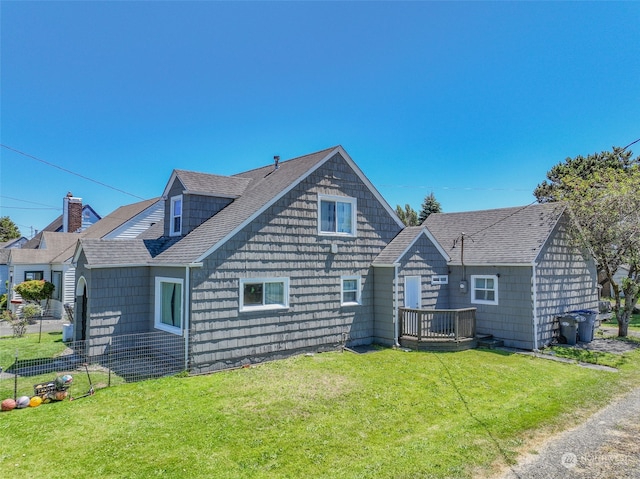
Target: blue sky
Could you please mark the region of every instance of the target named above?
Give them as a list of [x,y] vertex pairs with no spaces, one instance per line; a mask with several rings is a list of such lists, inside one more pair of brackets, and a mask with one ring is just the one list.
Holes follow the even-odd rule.
[[425,195],[433,192],[446,212],[526,205],[533,201],[532,191],[552,166],[565,159],[627,145],[640,137],[640,2],[192,2],[23,2],[4,0],[1,4],[1,144],[129,193],[125,194],[0,147],[0,216],[10,216],[27,237],[61,214],[62,199],[70,190],[103,215],[124,204],[161,195],[173,168],[224,174],[232,174],[271,163],[274,155],[286,159],[341,144],[391,205],[410,203],[418,211]]

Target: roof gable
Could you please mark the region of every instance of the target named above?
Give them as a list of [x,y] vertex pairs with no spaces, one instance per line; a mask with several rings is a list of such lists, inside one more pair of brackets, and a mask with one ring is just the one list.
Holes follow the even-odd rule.
[[499,264],[532,264],[551,235],[566,208],[563,203],[546,203],[518,207],[455,213],[433,213],[422,223],[430,230],[451,258],[450,264],[480,265]]
[[447,262],[451,259],[428,229],[423,226],[416,226],[414,227],[407,227],[400,232],[384,249],[373,261],[373,266],[390,266],[399,263],[403,257],[414,245],[420,238],[423,235],[432,243]]
[[232,177],[250,181],[250,186],[244,193],[225,208],[154,258],[153,263],[184,264],[201,261],[212,253],[229,239],[333,157],[339,155],[344,159],[391,216],[399,226],[403,226],[396,214],[341,146],[339,146],[278,163],[278,169],[271,165],[241,173]]
[[[174,193],[181,188],[173,188],[178,181],[186,193],[218,197],[224,195],[235,198],[232,202],[184,236],[168,238],[161,237],[162,226],[156,225],[145,234],[138,236],[138,240],[125,241],[137,248],[142,244],[147,248],[149,264],[179,265],[198,264],[242,229],[324,164],[337,155],[344,160],[393,219],[400,228],[404,226],[393,210],[353,161],[342,147],[338,146],[279,163],[278,167],[271,165],[241,173],[230,177],[190,172],[183,170],[173,170],[171,177],[165,188],[165,195]],[[109,242],[98,246],[83,241],[76,251],[74,262],[83,248],[109,248]],[[90,251],[86,259],[100,261],[100,254],[92,255]],[[118,264],[130,264],[126,261],[118,260]],[[111,261],[118,256],[113,253]],[[138,254],[137,259],[143,258]]]

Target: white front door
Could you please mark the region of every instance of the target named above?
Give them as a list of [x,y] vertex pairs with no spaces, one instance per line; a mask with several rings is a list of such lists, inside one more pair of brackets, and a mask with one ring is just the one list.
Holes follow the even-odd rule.
[[417,309],[421,308],[421,276],[405,276],[405,284],[404,305],[406,308]]

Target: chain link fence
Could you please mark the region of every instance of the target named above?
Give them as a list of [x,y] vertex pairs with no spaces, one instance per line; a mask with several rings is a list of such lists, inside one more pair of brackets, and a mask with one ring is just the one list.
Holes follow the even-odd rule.
[[1,343],[3,362],[0,372],[0,399],[34,395],[35,388],[66,374],[73,376],[73,382],[69,390],[72,397],[82,395],[83,391],[107,387],[128,382],[134,382],[178,374],[186,370],[185,363],[185,339],[181,336],[159,332],[115,336],[80,341],[37,343],[39,345],[15,342],[15,352],[5,350],[5,344]]

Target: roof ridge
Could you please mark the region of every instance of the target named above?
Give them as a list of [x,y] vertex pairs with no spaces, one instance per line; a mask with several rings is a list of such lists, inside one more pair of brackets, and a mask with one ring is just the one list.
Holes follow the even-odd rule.
[[[340,147],[340,144],[329,148],[306,154],[280,161],[279,164],[282,165],[282,164],[310,157],[315,155],[322,154],[332,151]],[[242,177],[242,175],[251,173],[256,172],[263,169],[273,169],[273,163],[271,163],[266,165],[237,173],[231,176],[236,177]]]

